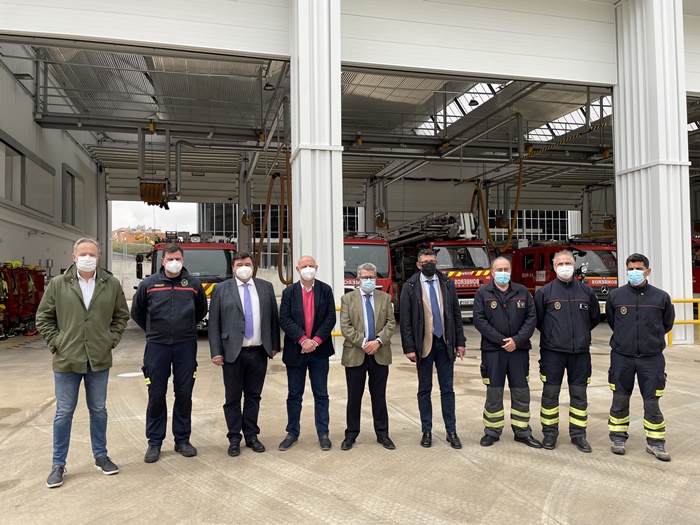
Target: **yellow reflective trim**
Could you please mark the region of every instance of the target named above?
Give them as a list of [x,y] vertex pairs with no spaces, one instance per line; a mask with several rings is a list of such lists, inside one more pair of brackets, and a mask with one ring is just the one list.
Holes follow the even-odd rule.
[[542,425],[551,425],[558,424],[559,422],[559,417],[549,419],[549,418],[540,417],[540,421]]
[[558,415],[559,411],[559,406],[549,409],[543,407],[542,406],[540,410],[542,415]]
[[629,424],[629,415],[625,417],[621,418],[616,418],[611,415],[610,414],[609,419],[610,423],[615,424],[625,424],[625,423]]
[[616,390],[616,387],[614,383],[609,383],[610,388],[613,392],[614,391]]
[[504,426],[504,421],[502,420],[496,422],[492,422],[485,419],[483,419],[483,423],[485,427],[494,428],[500,428]]
[[629,425],[615,425],[609,424],[608,426],[609,432],[627,432]]
[[491,413],[484,409],[483,413],[485,417],[490,418],[503,418],[505,413],[504,414],[504,410],[499,410],[501,411]]
[[540,378],[543,383],[546,383],[546,376],[541,373],[540,374],[539,373],[540,377]]
[[196,379],[197,375],[197,371],[195,370],[193,374],[193,378]]
[[661,389],[663,390],[656,390],[655,394],[657,398],[658,397],[662,397],[664,394],[665,390]]
[[644,418],[643,423],[645,428],[652,430],[656,430],[664,428],[665,428],[666,425],[664,420],[660,423],[656,424],[652,423],[645,419]]
[[585,421],[579,420],[575,418],[571,417],[569,417],[569,420],[570,424],[581,427],[587,427],[587,422]]
[[526,379],[526,382],[529,382],[529,375],[527,375],[525,379]]
[[589,384],[590,384],[591,380],[591,377],[588,377],[586,383]]
[[587,412],[588,411],[579,409],[572,407],[569,408],[569,413],[581,417],[587,417]]
[[531,414],[530,414],[529,410],[528,412],[522,412],[511,408],[510,412],[512,417],[514,415],[524,418],[529,418]]
[[150,386],[151,382],[150,378],[146,377],[145,380],[146,385],[149,386]]
[[666,432],[658,432],[648,431],[648,429],[645,433],[647,438],[658,439],[665,439]]
[[516,420],[511,420],[511,425],[517,427],[522,428],[526,428],[530,425],[528,424],[530,423]]
[[489,385],[490,383],[490,379],[488,378],[482,378],[483,384],[485,385]]

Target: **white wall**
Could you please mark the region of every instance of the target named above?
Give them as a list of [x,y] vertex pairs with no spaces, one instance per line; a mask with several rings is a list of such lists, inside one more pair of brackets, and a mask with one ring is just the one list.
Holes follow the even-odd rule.
[[267,0],[263,2],[252,0],[200,0],[196,2],[185,0],[157,0],[146,2],[138,0],[123,0],[100,3],[81,0],[33,0],[30,4],[21,0],[0,0],[0,32],[41,36],[69,36],[82,40],[150,45],[176,49],[229,51],[247,55],[253,54],[274,57],[285,57],[289,55],[289,17],[288,0]]
[[685,63],[686,75],[687,91],[689,95],[700,96],[700,16],[694,16],[684,15],[684,22]]
[[[7,260],[20,260],[24,257],[27,264],[37,265],[40,261],[43,265],[48,257],[54,260],[54,276],[62,268],[70,264],[73,242],[84,235],[97,236],[97,209],[95,165],[65,132],[58,130],[44,130],[33,122],[33,101],[30,95],[23,90],[15,78],[5,68],[0,68],[0,130],[29,151],[51,166],[55,171],[53,182],[54,203],[52,216],[47,216],[0,197],[0,262]],[[62,163],[68,164],[84,181],[84,201],[82,205],[84,227],[80,230],[62,224]],[[46,188],[28,186],[27,192],[43,192]]]
[[523,2],[519,0],[438,0],[431,1],[415,0],[347,0],[342,2],[342,54],[344,63],[362,64],[431,71],[459,71],[510,78],[538,78],[609,85],[616,83],[614,13],[612,4],[571,0],[543,0]]

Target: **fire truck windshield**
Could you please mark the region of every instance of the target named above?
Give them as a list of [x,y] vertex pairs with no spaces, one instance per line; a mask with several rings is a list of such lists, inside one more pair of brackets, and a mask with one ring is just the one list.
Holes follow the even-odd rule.
[[576,262],[576,268],[586,267],[585,274],[588,277],[592,276],[609,277],[617,277],[617,259],[615,250],[594,250],[588,249],[578,253],[574,251]]
[[443,269],[471,270],[480,269],[486,269],[490,267],[490,263],[487,250],[482,246],[461,246],[454,245],[450,246],[435,246],[434,248],[437,253],[438,268]]
[[[197,277],[204,283],[219,282],[230,278],[233,276],[231,267],[232,263],[232,251],[228,249],[184,249],[184,264],[189,273]],[[163,253],[159,250],[156,255],[157,259],[157,265],[160,266],[160,261]]]
[[374,264],[377,268],[377,278],[389,278],[389,249],[387,245],[375,244],[354,244],[344,243],[344,271],[346,277],[356,277],[357,267],[362,264],[368,262]]

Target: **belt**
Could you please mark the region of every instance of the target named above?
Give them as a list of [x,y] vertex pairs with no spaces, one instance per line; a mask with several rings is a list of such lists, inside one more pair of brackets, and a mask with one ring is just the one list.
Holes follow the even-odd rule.
[[263,345],[258,345],[256,346],[246,346],[242,347],[242,350],[254,350],[263,349]]

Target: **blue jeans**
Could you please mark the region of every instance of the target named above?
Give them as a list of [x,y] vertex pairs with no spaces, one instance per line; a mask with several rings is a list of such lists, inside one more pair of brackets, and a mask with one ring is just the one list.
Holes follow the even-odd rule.
[[53,427],[53,434],[54,448],[52,465],[65,465],[69,448],[73,416],[78,400],[80,384],[84,378],[87,405],[90,415],[90,434],[93,454],[96,458],[107,454],[106,441],[106,430],[108,417],[106,409],[106,399],[109,370],[95,372],[91,371],[88,364],[88,370],[86,374],[82,374],[71,372],[54,372],[55,383],[56,411]]
[[300,433],[300,419],[302,407],[302,401],[306,380],[306,372],[308,368],[310,382],[314,398],[315,424],[318,437],[329,435],[329,406],[328,385],[329,363],[328,358],[316,358],[309,354],[302,354],[302,364],[298,366],[287,365],[288,389],[287,407],[288,421],[286,431],[290,436],[298,437]]

